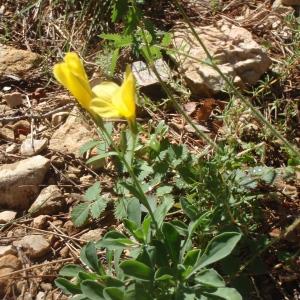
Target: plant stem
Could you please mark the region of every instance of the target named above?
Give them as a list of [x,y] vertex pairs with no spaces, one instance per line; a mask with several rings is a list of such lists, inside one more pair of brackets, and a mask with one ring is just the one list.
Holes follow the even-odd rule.
[[[158,233],[159,231],[158,225],[155,219],[154,214],[145,194],[141,187],[140,183],[135,174],[133,170],[131,165],[127,162],[122,152],[120,152],[117,146],[113,140],[103,124],[103,120],[100,118],[96,116],[92,116],[96,123],[104,134],[106,139],[109,143],[114,149],[118,156],[125,166],[135,185],[141,197],[140,202],[146,207],[157,231]],[[134,132],[133,135],[135,135],[134,139],[136,139],[136,135]],[[134,148],[132,151],[134,152]]]

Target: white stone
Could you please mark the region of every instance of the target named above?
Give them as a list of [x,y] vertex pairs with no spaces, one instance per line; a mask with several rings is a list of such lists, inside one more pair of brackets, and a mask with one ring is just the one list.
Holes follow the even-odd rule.
[[[141,87],[159,84],[159,81],[157,77],[154,72],[150,69],[148,67],[146,63],[142,61],[137,61],[132,63],[132,71],[135,77],[137,85]],[[155,67],[163,81],[168,81],[171,77],[171,71],[169,67],[166,62],[161,59],[159,59],[154,62]]]
[[43,181],[44,177],[50,166],[50,160],[42,156],[38,155],[27,159],[21,160],[17,162],[10,164],[5,164],[1,166],[0,171],[0,207],[4,207],[14,209],[25,209],[29,207],[30,203],[37,195],[40,189],[40,185]]
[[[263,73],[267,71],[271,64],[271,60],[268,56],[252,37],[251,33],[245,29],[234,25],[224,20],[217,22],[215,26],[211,26],[195,27],[195,30],[215,60],[218,66],[227,78],[231,78],[235,84],[241,88],[254,84],[259,80]],[[180,71],[192,93],[201,96],[210,96],[224,90],[226,86],[225,82],[218,72],[210,66],[202,62],[207,61],[207,56],[205,52],[189,29],[185,28],[174,28],[173,47],[181,52],[185,53],[193,58],[188,57],[184,54],[174,53],[173,57],[178,64]]]
[[0,224],[4,224],[9,222],[15,219],[17,213],[14,211],[4,211],[0,212]]
[[21,155],[28,156],[32,156],[38,154],[43,151],[47,147],[48,141],[47,139],[38,140],[36,139],[31,140],[31,138],[27,138],[22,142],[20,150]]
[[36,215],[42,214],[43,215],[47,214],[48,215],[54,214],[59,212],[59,210],[63,208],[65,204],[65,201],[63,196],[59,188],[55,185],[50,185],[48,186],[42,190],[37,198],[28,210],[31,214]]

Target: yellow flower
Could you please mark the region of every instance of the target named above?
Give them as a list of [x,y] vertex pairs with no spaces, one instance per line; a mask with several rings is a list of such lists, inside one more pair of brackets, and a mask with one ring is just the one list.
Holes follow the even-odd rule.
[[127,66],[124,80],[121,86],[120,86],[113,82],[104,82],[91,88],[85,71],[81,61],[76,53],[67,53],[64,59],[64,62],[55,65],[53,71],[55,77],[63,86],[69,90],[78,101],[82,107],[94,114],[104,118],[115,118],[122,117],[127,119],[132,124],[135,120],[136,113],[135,104],[135,100],[136,96],[135,91],[135,79],[129,66]]

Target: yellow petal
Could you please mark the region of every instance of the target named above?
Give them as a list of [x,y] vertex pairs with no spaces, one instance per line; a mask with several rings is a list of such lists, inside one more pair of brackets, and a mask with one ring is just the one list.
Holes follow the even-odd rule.
[[133,75],[129,67],[127,67],[126,73],[124,81],[121,86],[121,89],[114,95],[112,99],[112,103],[118,110],[120,115],[124,117],[129,120],[134,120],[136,115],[135,108],[135,80]]
[[119,114],[119,110],[113,105],[110,98],[103,98],[95,97],[97,98],[93,98],[90,105],[90,111],[95,114],[98,115],[103,118],[114,118],[121,117],[123,116]]
[[65,57],[65,62],[55,65],[53,71],[55,78],[67,89],[68,89],[84,108],[88,109],[88,107],[93,95],[85,72],[82,64],[79,58],[76,53],[68,53]]
[[66,54],[64,58],[65,63],[67,64],[71,72],[78,77],[84,81],[88,82],[88,78],[83,65],[80,59],[77,54],[73,52],[70,52]]
[[116,83],[112,82],[102,82],[102,83],[97,85],[92,88],[93,93],[99,98],[112,99],[112,98],[117,92],[120,88]]

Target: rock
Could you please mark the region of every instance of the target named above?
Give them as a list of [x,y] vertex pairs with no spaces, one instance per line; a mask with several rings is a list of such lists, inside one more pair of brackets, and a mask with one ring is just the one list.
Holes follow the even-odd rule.
[[15,75],[20,76],[24,78],[27,72],[32,69],[37,64],[40,59],[40,57],[38,54],[28,51],[16,49],[12,47],[0,44],[0,78],[4,76],[4,75],[8,76]]
[[14,108],[23,104],[22,94],[18,92],[16,92],[9,94],[5,94],[3,97],[7,104],[10,108]]
[[[149,69],[147,65],[142,61],[137,61],[132,63],[132,71],[136,79],[136,84],[140,87],[142,92],[153,95],[158,94],[162,92],[159,80],[153,71]],[[167,82],[172,78],[172,74],[170,69],[166,62],[162,59],[159,59],[154,62],[155,67],[161,78],[163,82]]]
[[33,298],[32,292],[24,292],[24,293],[23,295],[19,295],[16,299],[17,300],[36,300],[36,298]]
[[47,147],[48,141],[47,139],[38,140],[34,139],[32,141],[29,137],[29,139],[24,140],[21,145],[20,151],[21,155],[28,156],[32,156],[38,154],[43,151]]
[[10,254],[14,255],[18,253],[17,252],[14,246],[12,245],[8,245],[6,246],[0,246],[0,257]]
[[77,109],[74,109],[69,116],[66,121],[61,127],[57,129],[50,140],[49,149],[61,152],[65,154],[73,154],[77,157],[81,156],[79,152],[80,147],[95,137],[91,128],[82,118],[79,114]]
[[[267,71],[271,64],[271,60],[258,44],[253,40],[250,32],[244,28],[238,27],[224,20],[219,20],[214,27],[213,25],[194,28],[212,56],[213,56],[224,75],[231,78],[238,87],[244,88],[257,82],[263,73]],[[179,64],[179,69],[193,95],[210,96],[224,90],[226,85],[219,73],[211,67],[201,62],[206,60],[206,54],[188,28],[175,28],[174,32],[173,43],[174,48],[186,53],[190,56],[195,57],[197,61],[182,54],[175,53],[173,56],[174,60]]]
[[31,206],[28,211],[34,216],[41,214],[45,214],[50,215],[57,213],[61,210],[62,210],[65,204],[65,201],[63,196],[59,188],[55,185],[50,185],[48,186],[42,190],[37,198]]
[[15,219],[17,213],[13,211],[3,211],[1,212],[0,213],[0,224],[5,224]]
[[281,0],[282,4],[288,6],[300,6],[300,0]]
[[79,232],[80,230],[74,226],[74,223],[70,220],[69,220],[65,222],[63,226],[63,227],[69,236],[71,236]]
[[36,217],[33,220],[33,227],[39,229],[44,229],[46,227],[47,223],[47,221],[49,217],[48,215],[40,215]]
[[1,257],[0,260],[0,269],[6,268],[10,268],[16,270],[21,268],[21,263],[19,259],[15,256],[15,255],[9,254],[6,255]]
[[18,149],[18,145],[14,143],[8,146],[7,147],[5,150],[5,151],[7,154],[11,154],[16,153]]
[[81,235],[80,239],[87,241],[87,242],[92,241],[97,241],[101,239],[102,238],[103,230],[101,229],[96,229],[94,230],[90,230],[87,232]]
[[9,115],[11,111],[11,108],[10,110],[9,106],[2,104],[0,104],[0,114],[3,115]]
[[66,246],[65,246],[59,251],[59,255],[63,258],[67,258],[69,255],[70,249]]
[[[283,5],[281,0],[275,0],[272,5],[272,10],[275,11],[278,15],[285,16],[289,15],[294,13],[294,8],[290,6],[287,6]],[[262,23],[261,25],[263,25]]]
[[51,283],[48,283],[42,282],[40,285],[44,292],[45,291],[46,292],[52,290],[53,288]]
[[4,127],[0,128],[0,138],[5,140],[8,141],[13,142],[15,140],[14,131],[11,129],[7,127]]
[[37,293],[35,300],[45,300],[46,295],[45,292],[40,291],[39,293],[38,291],[38,295]]
[[50,250],[50,246],[49,242],[45,239],[43,235],[26,235],[28,236],[24,236],[21,240],[13,242],[13,243],[16,247],[20,247],[23,248],[28,256],[33,259],[42,257],[47,254]]
[[1,166],[0,173],[0,207],[5,207],[13,209],[26,209],[29,207],[30,203],[37,195],[40,189],[39,186],[43,181],[44,177],[48,170],[50,166],[50,161],[46,158],[39,155],[10,164],[5,164]]
[[[21,268],[21,263],[19,259],[15,256],[11,254],[7,254],[7,255],[1,257],[0,260],[0,297],[2,297],[6,294],[7,290],[11,284],[12,282],[13,281],[9,279],[9,274],[14,271],[15,271]],[[6,276],[4,275],[8,275],[8,277],[3,277],[1,276]]]

